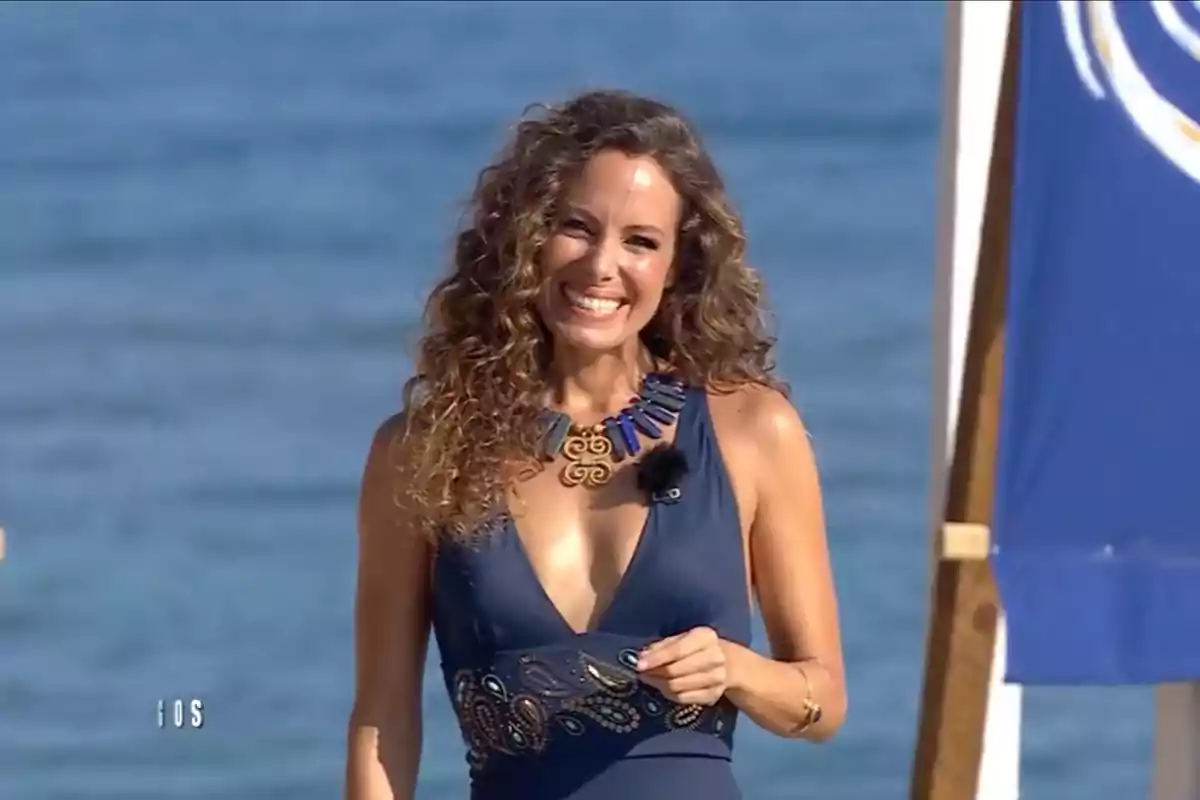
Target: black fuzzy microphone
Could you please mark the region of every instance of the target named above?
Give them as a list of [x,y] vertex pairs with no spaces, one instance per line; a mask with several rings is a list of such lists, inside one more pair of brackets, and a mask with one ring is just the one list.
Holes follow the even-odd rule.
[[675,503],[682,497],[681,484],[689,469],[684,453],[671,444],[663,443],[648,451],[636,465],[636,484],[639,490],[643,492],[651,503]]

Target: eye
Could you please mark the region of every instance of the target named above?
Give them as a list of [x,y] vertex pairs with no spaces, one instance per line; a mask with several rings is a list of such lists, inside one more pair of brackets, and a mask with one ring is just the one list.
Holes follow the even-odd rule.
[[578,218],[567,218],[562,224],[562,229],[567,231],[586,234],[590,233],[589,228],[586,222]]
[[658,242],[650,237],[639,235],[635,235],[628,238],[628,243],[636,248],[650,250],[657,250],[659,246]]

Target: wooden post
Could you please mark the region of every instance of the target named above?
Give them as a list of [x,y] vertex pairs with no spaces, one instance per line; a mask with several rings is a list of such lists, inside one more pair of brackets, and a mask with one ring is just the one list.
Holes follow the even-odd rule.
[[[932,614],[927,638],[922,705],[910,794],[912,800],[972,800],[977,796],[999,603],[990,563],[977,558],[979,537],[991,524],[1002,371],[1015,100],[1015,75],[1019,41],[1018,6],[1013,2],[988,180],[988,187],[954,445],[943,520],[971,526],[938,527],[939,558],[934,563]],[[975,541],[959,557],[952,542]]]
[[1159,685],[1156,695],[1156,726],[1154,750],[1154,767],[1151,792],[1151,800],[1200,800],[1200,683]]

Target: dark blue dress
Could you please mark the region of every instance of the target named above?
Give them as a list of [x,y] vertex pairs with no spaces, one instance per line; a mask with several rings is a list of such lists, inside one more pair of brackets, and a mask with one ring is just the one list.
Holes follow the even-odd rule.
[[685,454],[689,467],[678,502],[652,504],[643,534],[626,573],[593,632],[576,634],[546,597],[510,519],[500,519],[488,535],[468,544],[440,544],[434,567],[433,623],[445,680],[468,750],[473,800],[659,800],[675,795],[690,800],[740,800],[730,763],[737,710],[726,700],[713,707],[677,705],[638,679],[634,667],[638,649],[658,639],[707,624],[727,640],[749,645],[751,618],[738,513],[730,480],[717,446],[705,392],[691,388],[677,423],[675,446]]

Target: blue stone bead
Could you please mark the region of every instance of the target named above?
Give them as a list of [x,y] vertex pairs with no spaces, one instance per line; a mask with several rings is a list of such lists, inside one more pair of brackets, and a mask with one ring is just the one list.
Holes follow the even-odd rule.
[[646,388],[662,391],[674,396],[682,398],[685,394],[685,388],[681,382],[668,376],[656,374],[646,381]]
[[641,447],[632,421],[627,413],[623,412],[618,416],[619,426],[626,448],[630,455],[635,455],[640,451]]
[[608,417],[603,421],[606,438],[610,441],[613,449],[613,461],[620,462],[628,455],[618,420],[613,417]]
[[653,419],[664,425],[672,425],[676,420],[676,415],[672,412],[668,410],[652,404],[639,398],[635,404],[638,409]]
[[673,395],[664,390],[661,390],[656,387],[647,387],[642,394],[643,399],[677,413],[681,411],[684,405],[684,397]]
[[546,458],[552,459],[556,457],[562,448],[571,426],[571,420],[567,415],[559,413],[547,432],[543,441],[543,451]]
[[660,439],[663,434],[662,430],[654,422],[654,421],[635,405],[629,408],[626,412],[637,428],[646,435],[654,439]]

